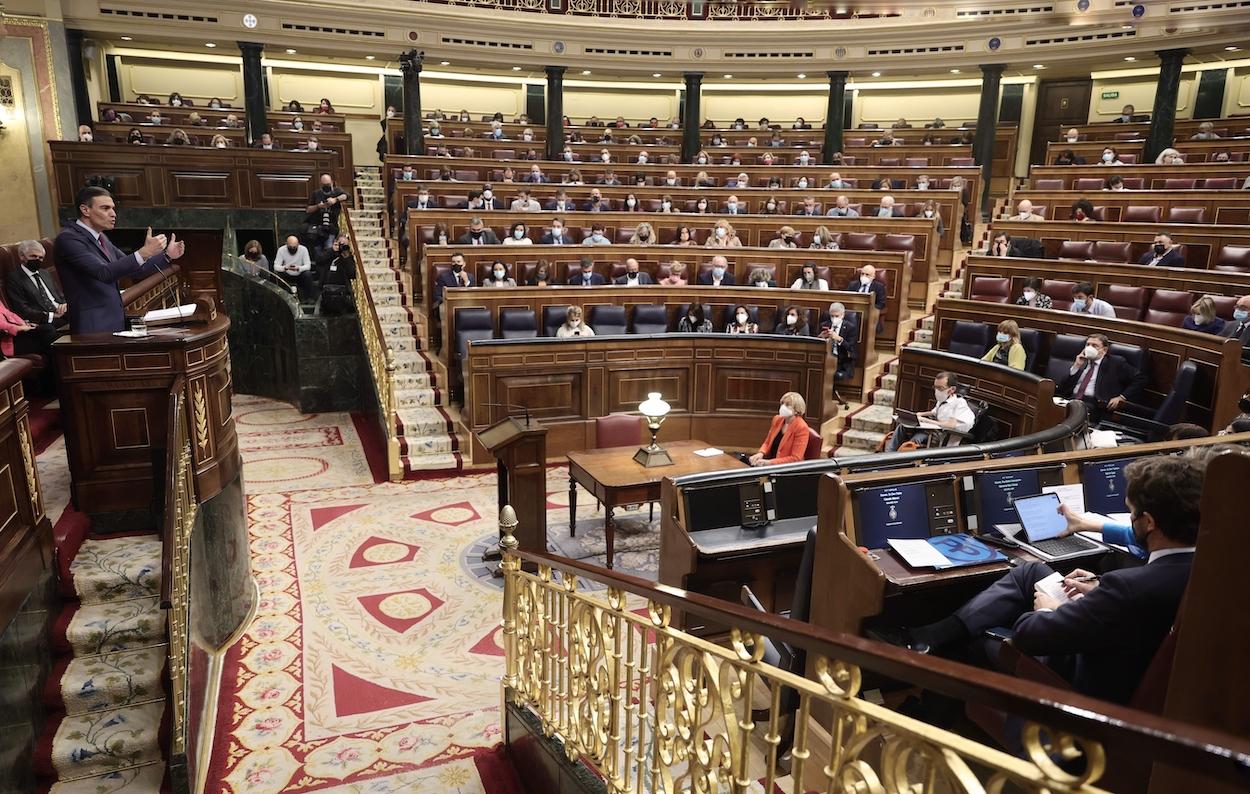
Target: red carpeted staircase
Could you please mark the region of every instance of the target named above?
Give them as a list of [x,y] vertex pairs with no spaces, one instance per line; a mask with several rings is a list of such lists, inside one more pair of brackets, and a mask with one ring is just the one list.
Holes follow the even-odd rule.
[[165,745],[169,732],[166,697],[167,619],[159,604],[162,544],[159,536],[148,532],[100,537],[92,534],[88,518],[68,507],[54,527],[55,562],[63,607],[51,626],[50,646],[56,657],[42,695],[49,719],[35,749],[35,770],[43,790],[59,794],[110,792],[154,792],[167,790]]

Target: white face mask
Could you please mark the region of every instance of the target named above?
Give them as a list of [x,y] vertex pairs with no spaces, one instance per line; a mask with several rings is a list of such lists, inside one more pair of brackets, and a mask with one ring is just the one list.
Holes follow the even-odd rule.
[[518,240],[523,239],[525,235],[524,230],[520,229],[516,229],[513,234],[514,238]]
[[715,233],[718,238],[724,238],[727,234],[727,230],[723,227],[718,227],[715,229]]
[[551,231],[552,236],[557,239],[562,237],[562,228],[552,228]]
[[787,315],[786,320],[786,324],[789,326],[795,326],[798,320],[797,316],[793,315]]
[[571,162],[573,159],[573,153],[570,151],[564,153],[564,159]]
[[602,162],[610,162],[611,157],[609,153],[602,153],[601,158]]
[[216,144],[216,148],[227,148],[228,144],[224,141],[220,141]]
[[738,206],[737,202],[727,202],[727,208],[732,211],[736,211]]
[[749,315],[744,312],[739,312],[736,316],[737,322],[741,325],[745,325],[749,319]]
[[1102,155],[1103,162],[1109,163],[1113,161],[1114,157],[1113,153],[1107,152]]
[[940,403],[947,399],[948,393],[948,389],[943,389],[935,388],[934,392],[935,396],[935,400]]
[[666,184],[670,186],[674,186],[677,184],[677,180],[674,178],[666,178]]
[[482,198],[489,200],[493,198],[493,190],[485,190],[482,194]]
[[872,283],[873,279],[872,277],[865,275],[861,275],[860,279],[860,283],[864,285],[868,285]]
[[804,154],[799,156],[799,161],[801,165],[807,165],[810,159],[809,155]]
[[176,99],[172,100],[171,105],[175,107],[178,107],[182,105],[182,101],[179,99]]
[[525,133],[524,135],[523,133],[523,140],[528,142],[533,140],[533,134],[529,133]]
[[808,182],[806,178],[801,178],[798,183],[798,187],[802,189],[808,187]]
[[705,157],[701,157],[697,159],[697,163],[701,165],[706,165],[707,163],[707,158]]
[[663,210],[667,210],[671,208],[671,202],[667,201],[663,201],[662,204],[662,208]]
[[1067,142],[1072,143],[1077,142],[1079,138],[1079,136],[1072,136],[1070,135],[1066,137]]
[[418,197],[419,203],[423,205],[427,203],[429,198],[428,194],[420,194]]
[[778,411],[778,415],[784,418],[789,418],[794,416],[794,412],[791,407],[785,404],[781,404]]
[[1098,348],[1097,348],[1092,345],[1087,345],[1083,351],[1085,358],[1092,360],[1097,360],[1101,354]]
[[918,190],[926,190],[930,187],[928,182],[918,182],[917,187]]
[[494,270],[493,273],[495,280],[503,280],[506,275],[506,271],[500,270]]
[[932,218],[934,215],[934,211],[930,209],[931,210],[925,210],[923,214],[924,214],[924,217],[928,218]]
[[822,239],[821,235],[813,235],[812,240],[813,244],[818,246],[821,245]]
[[395,117],[395,111],[392,109],[388,109],[386,112],[386,116],[389,120],[390,119]]
[[582,321],[578,319],[570,319],[569,322],[570,327],[575,328],[579,327]]
[[626,203],[628,207],[632,208],[636,206],[636,199],[632,198],[627,198]]
[[1031,290],[1024,290],[1022,294],[1025,300],[1029,302],[1033,301],[1036,296],[1035,291]]
[[640,154],[638,158],[637,162],[641,164],[645,164],[649,158],[644,154]]
[[309,142],[307,146],[309,151],[316,151],[318,148],[318,142]]

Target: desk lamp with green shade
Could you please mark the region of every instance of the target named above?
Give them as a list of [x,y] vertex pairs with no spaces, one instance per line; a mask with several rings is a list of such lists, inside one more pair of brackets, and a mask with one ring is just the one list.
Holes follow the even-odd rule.
[[673,461],[668,452],[658,445],[656,438],[661,425],[671,409],[670,405],[663,400],[659,392],[648,393],[647,399],[638,405],[639,411],[647,421],[647,426],[651,434],[651,440],[649,445],[641,447],[634,456],[634,461],[647,468],[668,465],[672,465]]

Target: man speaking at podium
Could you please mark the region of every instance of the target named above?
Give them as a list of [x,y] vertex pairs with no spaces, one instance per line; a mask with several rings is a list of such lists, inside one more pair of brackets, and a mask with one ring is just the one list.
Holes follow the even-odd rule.
[[185,250],[185,244],[172,235],[168,242],[165,235],[153,235],[151,228],[147,229],[144,245],[133,254],[125,254],[106,237],[105,232],[114,229],[116,222],[116,208],[111,194],[105,188],[90,186],[82,189],[77,195],[78,219],[64,228],[56,238],[54,251],[57,271],[66,298],[71,333],[112,332],[125,330],[125,316],[117,281],[123,278],[141,279],[168,266],[169,262],[180,258]]

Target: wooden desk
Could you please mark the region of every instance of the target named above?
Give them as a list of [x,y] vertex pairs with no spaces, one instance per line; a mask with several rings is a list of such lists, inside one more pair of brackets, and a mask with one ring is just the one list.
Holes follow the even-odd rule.
[[604,505],[607,567],[613,568],[614,544],[614,529],[613,510],[617,505],[660,501],[661,481],[668,477],[746,467],[739,459],[727,454],[705,457],[695,455],[693,451],[713,446],[703,441],[685,440],[662,444],[673,459],[673,465],[646,468],[632,460],[638,446],[606,448],[568,453],[569,481],[570,536],[574,535],[576,527],[576,487],[580,484]]

